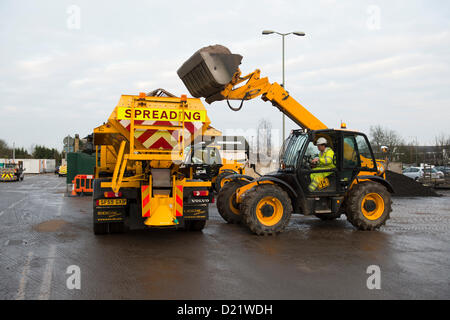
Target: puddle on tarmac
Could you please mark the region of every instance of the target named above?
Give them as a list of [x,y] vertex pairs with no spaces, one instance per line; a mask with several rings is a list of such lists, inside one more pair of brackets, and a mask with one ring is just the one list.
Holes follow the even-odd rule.
[[61,230],[67,223],[66,221],[59,219],[53,219],[55,220],[51,220],[43,222],[34,226],[33,227],[34,230],[40,232],[53,232]]

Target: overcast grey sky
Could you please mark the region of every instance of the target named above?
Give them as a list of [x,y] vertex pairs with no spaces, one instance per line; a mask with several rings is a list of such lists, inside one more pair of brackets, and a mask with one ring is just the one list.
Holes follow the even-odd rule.
[[[43,144],[61,149],[64,135],[78,133],[84,136],[106,120],[122,94],[135,94],[161,87],[178,95],[188,93],[176,73],[177,68],[200,47],[219,43],[244,56],[241,71],[250,72],[257,68],[272,81],[281,82],[281,38],[275,35],[261,36],[263,28],[285,32],[298,30],[307,33],[306,37],[286,37],[286,87],[290,94],[330,127],[338,127],[342,118],[351,129],[368,132],[370,126],[380,124],[396,130],[406,139],[417,139],[424,144],[433,142],[434,136],[442,132],[450,135],[450,1],[278,1],[37,1],[1,0],[0,5],[0,118],[0,139],[28,148],[33,144]],[[222,130],[233,128],[256,128],[259,118],[271,119],[273,128],[281,128],[281,113],[258,98],[245,104],[241,112],[230,111],[223,101],[207,107],[213,126]],[[73,5],[80,10],[80,29],[76,28]],[[296,128],[290,120],[287,128]]]

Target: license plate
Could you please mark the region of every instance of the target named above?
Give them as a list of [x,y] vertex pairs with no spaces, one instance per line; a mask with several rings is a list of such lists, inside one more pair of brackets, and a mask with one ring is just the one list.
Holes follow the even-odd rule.
[[99,206],[121,206],[126,205],[127,201],[126,199],[100,199],[98,203]]

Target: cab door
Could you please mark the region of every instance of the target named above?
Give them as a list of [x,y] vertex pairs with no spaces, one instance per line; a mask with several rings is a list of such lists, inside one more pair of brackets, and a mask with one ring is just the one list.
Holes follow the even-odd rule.
[[350,186],[352,182],[360,172],[371,174],[377,171],[376,162],[368,140],[366,136],[362,134],[349,133],[343,135],[342,152],[342,168],[339,175],[339,191],[345,192]]
[[350,186],[354,178],[358,175],[360,168],[360,163],[356,140],[354,135],[344,135],[342,143],[342,168],[339,174],[339,183],[338,187],[340,192],[345,192]]

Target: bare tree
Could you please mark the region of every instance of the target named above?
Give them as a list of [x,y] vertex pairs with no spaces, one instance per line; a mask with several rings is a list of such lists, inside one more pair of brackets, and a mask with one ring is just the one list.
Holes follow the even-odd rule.
[[371,144],[379,150],[383,146],[387,146],[391,151],[395,147],[401,146],[405,144],[401,136],[394,130],[384,127],[380,125],[370,126],[370,134]]
[[435,136],[435,146],[439,147],[443,147],[448,146],[450,145],[450,136],[443,133],[441,133]]

